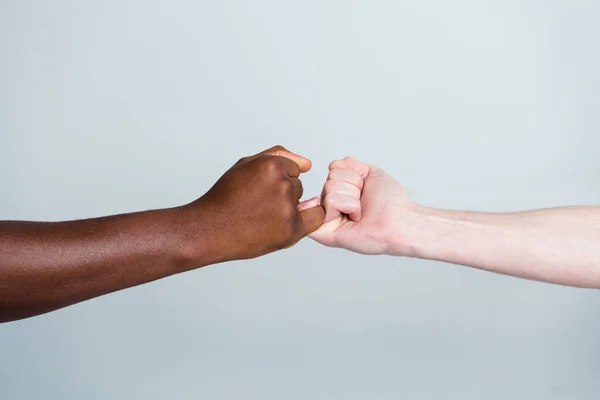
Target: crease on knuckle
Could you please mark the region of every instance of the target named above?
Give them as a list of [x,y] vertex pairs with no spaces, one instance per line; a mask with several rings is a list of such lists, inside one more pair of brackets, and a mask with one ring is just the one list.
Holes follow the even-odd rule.
[[335,205],[339,202],[336,200],[336,196],[335,196],[331,193],[329,193],[325,195],[323,199],[323,205],[327,208],[335,207]]
[[259,159],[261,169],[263,173],[269,176],[275,176],[279,174],[281,170],[281,166],[276,157],[270,156],[261,156]]
[[277,194],[285,198],[286,197],[290,196],[293,190],[293,185],[291,181],[285,179],[281,179],[277,184],[276,188]]

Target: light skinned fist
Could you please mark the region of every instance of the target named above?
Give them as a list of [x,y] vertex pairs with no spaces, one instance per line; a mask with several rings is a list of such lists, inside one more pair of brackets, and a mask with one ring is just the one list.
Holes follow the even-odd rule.
[[373,255],[379,254],[400,255],[410,255],[410,247],[407,240],[402,233],[402,224],[409,223],[418,207],[409,201],[402,186],[395,180],[379,168],[359,162],[351,158],[334,161],[329,165],[329,174],[323,189],[321,201],[326,213],[324,224],[309,237],[326,246],[343,248],[357,253]]
[[[205,195],[186,207],[191,227],[198,231],[190,237],[202,238],[210,236],[208,244],[206,239],[194,244],[200,253],[203,248],[209,248],[216,258],[215,262],[255,258],[271,252],[292,246],[301,239],[321,226],[325,216],[324,210],[319,204],[318,197],[300,204],[299,200],[303,194],[303,187],[299,175],[311,169],[311,162],[307,159],[295,154],[280,146],[276,146],[258,154],[240,159],[234,166],[225,173]],[[206,229],[211,229],[212,235],[202,235]]]

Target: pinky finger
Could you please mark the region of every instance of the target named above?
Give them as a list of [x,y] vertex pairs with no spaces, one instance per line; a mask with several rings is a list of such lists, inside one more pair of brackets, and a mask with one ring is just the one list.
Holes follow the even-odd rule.
[[302,202],[298,204],[297,208],[299,212],[318,206],[320,203],[320,198],[318,197],[314,197],[310,199]]

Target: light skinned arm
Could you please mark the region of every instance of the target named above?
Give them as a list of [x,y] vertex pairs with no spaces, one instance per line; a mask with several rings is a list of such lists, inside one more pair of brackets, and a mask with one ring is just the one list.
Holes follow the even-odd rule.
[[223,175],[215,185],[200,199],[181,207],[69,222],[42,222],[0,221],[0,323],[34,316],[112,292],[211,264],[258,257],[274,251],[289,247],[320,226],[324,218],[324,211],[318,204],[318,198],[299,203],[303,190],[299,175],[310,169],[310,161],[278,146],[258,154],[242,159]]
[[578,287],[600,288],[600,207],[567,207],[512,213],[487,213],[441,210],[424,207],[411,202],[400,184],[379,168],[348,158],[331,163],[329,175],[323,191],[322,202],[326,211],[326,220],[322,227],[310,236],[326,246],[339,247],[365,254],[384,254],[434,260],[463,265],[528,279]]

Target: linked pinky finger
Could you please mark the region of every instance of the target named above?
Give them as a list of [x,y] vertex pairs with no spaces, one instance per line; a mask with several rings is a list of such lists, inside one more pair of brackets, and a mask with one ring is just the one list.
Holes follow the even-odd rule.
[[299,203],[297,207],[298,211],[301,212],[308,209],[318,206],[320,203],[320,198],[318,197],[314,197],[310,199]]

